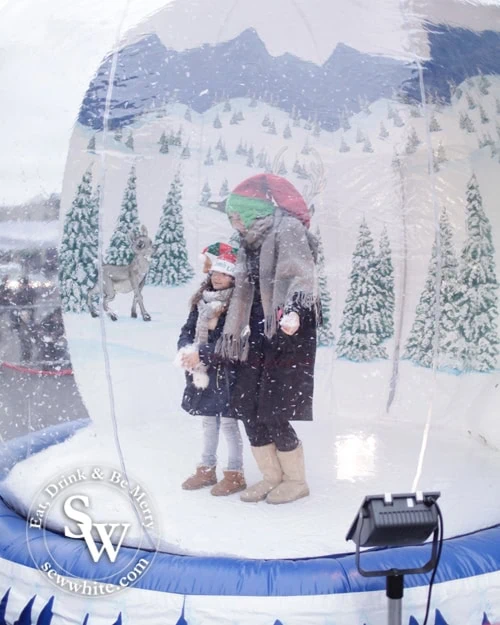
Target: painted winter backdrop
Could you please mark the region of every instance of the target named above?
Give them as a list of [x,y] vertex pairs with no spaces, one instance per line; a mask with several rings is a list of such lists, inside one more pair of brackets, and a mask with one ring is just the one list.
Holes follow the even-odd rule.
[[[244,31],[236,40],[180,52],[169,50],[153,35],[130,44],[119,53],[112,99],[110,130],[102,132],[103,86],[111,61],[105,60],[87,94],[70,147],[62,199],[65,221],[61,249],[61,287],[67,312],[65,321],[76,378],[94,424],[65,443],[27,460],[9,476],[10,501],[21,491],[27,502],[26,471],[34,471],[42,482],[48,467],[102,459],[120,465],[115,435],[131,474],[148,485],[162,512],[164,549],[198,554],[219,553],[250,557],[303,557],[350,550],[343,537],[364,493],[383,490],[402,491],[414,488],[447,490],[443,508],[452,512],[465,492],[482,498],[475,515],[465,518],[450,512],[446,530],[449,536],[498,522],[493,506],[500,443],[493,390],[498,368],[497,283],[499,217],[495,185],[499,170],[500,130],[495,122],[500,106],[500,81],[490,48],[499,38],[475,35],[474,46],[464,33],[466,55],[455,66],[436,55],[426,68],[429,79],[425,106],[416,98],[413,68],[395,60],[361,54],[341,44],[322,68],[289,55],[270,57],[255,31]],[[311,498],[276,510],[264,505],[242,515],[238,500],[215,501],[207,492],[185,494],[178,486],[197,463],[201,440],[200,420],[180,412],[183,375],[172,366],[179,329],[187,317],[189,299],[202,278],[198,256],[204,246],[233,236],[226,214],[214,208],[242,179],[274,167],[306,194],[312,189],[320,161],[326,173],[326,186],[314,200],[313,230],[322,240],[318,270],[326,321],[317,358],[314,423],[296,425],[307,452]],[[112,304],[119,314],[118,322],[101,324],[86,311],[86,292],[96,279],[99,243],[95,227],[98,201],[102,256],[106,261],[129,262],[128,233],[145,224],[157,246],[143,294],[152,322],[130,319],[131,295],[119,295]],[[417,481],[422,428],[430,414],[434,428]],[[248,482],[258,477],[247,446],[244,463]],[[458,34],[451,29],[439,33],[449,42]],[[466,431],[479,435],[488,444],[482,448]],[[221,519],[231,524],[232,532],[221,532]],[[262,64],[241,62],[258,54]],[[226,447],[221,440],[220,461],[224,462]],[[340,531],[332,531],[332,517]]]
[[[398,331],[395,337],[398,353],[416,364],[455,372],[495,370],[499,352],[497,282],[492,228],[472,162],[461,181],[463,197],[453,197],[453,225],[436,181],[446,180],[464,154],[449,154],[460,135],[470,157],[488,152],[491,160],[498,161],[500,99],[495,88],[497,78],[480,73],[457,86],[451,79],[430,87],[424,107],[413,92],[413,79],[406,65],[390,59],[372,61],[370,69],[390,74],[381,92],[397,78],[409,77],[399,92],[393,87],[393,99],[370,100],[375,85],[361,83],[364,92],[354,101],[344,96],[344,108],[328,115],[314,99],[318,90],[312,90],[309,99],[297,100],[302,110],[274,83],[271,91],[262,86],[246,98],[230,98],[225,90],[206,89],[195,97],[196,78],[188,80],[170,67],[172,78],[160,99],[156,82],[146,90],[147,66],[156,59],[160,42],[147,40],[120,52],[117,74],[123,76],[115,86],[129,88],[126,72],[130,56],[142,50],[141,66],[144,78],[131,80],[134,87],[145,91],[141,111],[127,112],[133,103],[112,100],[109,133],[92,133],[86,145],[90,166],[83,176],[66,219],[67,236],[63,237],[61,275],[66,311],[86,311],[86,290],[95,282],[98,251],[95,228],[100,192],[91,190],[92,154],[104,149],[111,160],[120,149],[122,165],[131,165],[119,215],[105,253],[105,263],[128,264],[132,257],[128,236],[140,227],[136,174],[145,160],[170,172],[171,183],[155,236],[156,249],[146,283],[167,287],[184,284],[193,277],[184,229],[184,204],[206,211],[203,220],[210,221],[211,206],[219,206],[238,181],[262,170],[286,176],[307,193],[315,183],[318,160],[325,163],[329,184],[348,162],[358,165],[360,155],[374,155],[372,161],[391,155],[391,162],[379,182],[364,176],[363,187],[376,185],[377,193],[385,196],[383,209],[372,201],[358,200],[351,214],[342,220],[342,229],[353,232],[361,218],[345,299],[338,319],[333,318],[332,291],[338,311],[347,276],[328,276],[327,264],[340,266],[345,260],[332,239],[326,247],[322,243],[318,269],[325,320],[319,336],[319,345],[332,347],[338,323],[337,356],[356,362],[390,358],[387,341],[393,337],[403,311],[395,305],[404,296],[407,303],[416,284],[413,274],[397,283],[393,247],[405,275],[416,248],[407,244],[407,219],[417,204],[422,223],[435,228],[426,280],[413,312],[414,320],[407,338]],[[272,76],[280,60],[269,56],[255,31],[248,30],[235,40],[209,48],[208,58],[215,66],[228,50],[242,55],[256,48],[267,55]],[[334,204],[347,202],[338,186],[326,189],[318,198],[314,230],[319,238],[335,224]],[[107,59],[83,102],[80,120],[97,129],[102,126],[102,75],[110,71]],[[181,53],[170,51],[169,65],[199,61],[198,50]],[[430,207],[423,193],[412,200],[404,190],[418,179],[432,195]],[[286,61],[298,74],[311,64],[292,57]],[[140,212],[150,221],[155,208],[145,197]],[[459,264],[455,230],[465,230]],[[201,114],[191,108],[205,109],[211,93],[215,103]],[[376,246],[371,227],[380,229]],[[428,149],[427,130],[431,136],[432,156]],[[345,179],[346,192],[356,193]],[[399,186],[403,194],[397,199],[394,194]],[[89,130],[81,127],[83,142]],[[178,100],[188,98],[189,102],[185,107]],[[206,226],[198,223],[196,235]],[[330,58],[335,69],[336,52]]]

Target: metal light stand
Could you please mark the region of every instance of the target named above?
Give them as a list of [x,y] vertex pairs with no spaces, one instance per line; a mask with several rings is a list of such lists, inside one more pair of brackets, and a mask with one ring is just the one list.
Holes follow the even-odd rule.
[[404,575],[426,573],[433,569],[436,564],[438,547],[439,529],[436,529],[433,534],[431,557],[423,566],[409,569],[367,570],[362,569],[360,562],[360,549],[359,544],[356,544],[356,565],[360,574],[366,577],[382,576],[386,577],[386,595],[388,599],[388,625],[402,625],[402,602],[404,591]]
[[[362,576],[369,577],[381,576],[386,577],[386,594],[388,602],[388,625],[402,625],[402,603],[404,591],[404,576],[410,574],[424,574],[435,568],[437,560],[440,529],[439,525],[434,526],[433,532],[431,527],[428,533],[419,528],[414,533],[408,532],[409,523],[406,527],[407,535],[398,534],[395,527],[392,538],[388,533],[384,533],[387,527],[383,527],[384,523],[367,528],[362,538],[363,526],[368,518],[366,503],[370,500],[378,500],[383,499],[386,504],[393,504],[392,496],[388,495],[383,497],[379,496],[367,497],[347,535],[347,540],[353,540],[356,545],[355,561],[357,569]],[[382,546],[389,547],[422,544],[432,531],[433,537],[430,559],[422,566],[408,569],[366,570],[362,568],[360,546]],[[439,493],[427,493],[424,499],[420,493],[414,499],[418,502],[425,500],[430,505],[439,497]],[[405,494],[393,496],[401,500],[413,497]],[[383,534],[376,535],[377,528]]]

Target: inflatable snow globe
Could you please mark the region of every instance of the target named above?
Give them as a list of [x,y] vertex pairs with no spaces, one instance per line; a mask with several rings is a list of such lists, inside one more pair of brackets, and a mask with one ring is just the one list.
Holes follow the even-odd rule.
[[[496,189],[500,155],[499,7],[486,3],[420,3],[416,5],[277,1],[175,0],[131,28],[122,28],[85,90],[71,136],[62,185],[52,294],[64,353],[54,366],[22,361],[23,344],[46,331],[31,301],[5,297],[4,309],[15,314],[3,330],[19,342],[19,356],[4,359],[3,405],[12,413],[20,380],[31,394],[43,391],[46,401],[35,427],[17,433],[4,424],[2,583],[5,588],[0,613],[32,615],[33,622],[90,623],[248,623],[292,625],[302,623],[383,623],[387,611],[383,577],[360,576],[347,532],[366,494],[439,491],[445,534],[427,623],[466,625],[500,621],[500,571],[498,488],[500,433],[497,417],[500,342],[498,288],[500,220]],[[415,568],[427,560],[429,544],[367,552],[372,569]],[[424,623],[431,573],[405,577],[404,622]]]

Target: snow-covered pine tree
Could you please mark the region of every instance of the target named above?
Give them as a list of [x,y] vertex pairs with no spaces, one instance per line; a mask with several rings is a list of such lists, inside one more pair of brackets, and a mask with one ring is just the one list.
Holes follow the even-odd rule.
[[318,123],[320,122],[315,122],[313,130],[312,135],[317,138],[320,137],[321,133],[321,125]]
[[266,113],[263,119],[262,124],[263,127],[269,127],[270,123],[271,123],[270,120],[269,114]]
[[239,122],[238,116],[236,112],[235,111],[231,117],[230,121],[230,125],[237,125]]
[[298,115],[297,117],[293,119],[293,124],[291,125],[295,128],[299,128],[301,127],[301,123],[300,118]]
[[417,149],[421,142],[417,135],[416,130],[412,127],[409,132],[406,143],[405,150],[406,154],[411,154],[415,153]]
[[220,135],[216,144],[216,148],[217,150],[221,150],[223,147],[223,143],[222,138]]
[[248,150],[247,155],[246,167],[254,167],[255,163],[254,153],[254,149],[252,145]]
[[167,141],[167,137],[165,131],[163,131],[157,143],[161,146]]
[[369,136],[365,136],[363,143],[363,150],[361,151],[368,153],[373,153],[373,148],[369,138],[367,137]]
[[478,140],[479,148],[487,147],[495,144],[490,134],[488,132],[483,134],[479,138],[478,136]]
[[340,124],[341,128],[345,131],[347,131],[351,129],[351,125],[349,119],[349,114],[347,110],[348,109],[344,110],[340,115]]
[[445,149],[441,141],[440,140],[437,150],[436,156],[436,160],[438,164],[442,164],[448,160],[446,154]]
[[339,338],[337,348],[338,356],[355,362],[368,361],[378,358],[388,358],[385,347],[381,344],[384,339],[384,321],[383,312],[385,304],[379,276],[379,261],[375,253],[373,238],[364,218],[360,228],[357,242],[352,261],[352,269],[350,275],[350,283],[343,312]]
[[287,123],[283,132],[283,137],[284,139],[288,139],[292,138],[292,134],[291,129],[289,123]]
[[121,127],[117,127],[114,134],[114,140],[118,142],[121,142],[123,137],[123,132]]
[[231,112],[232,109],[231,104],[229,99],[226,99],[224,104],[223,111],[224,112]]
[[460,120],[460,124],[462,128],[466,130],[467,133],[471,134],[475,132],[475,127],[473,122],[469,115],[466,113],[462,114],[461,115]]
[[304,129],[308,131],[311,131],[312,129],[312,122],[310,116],[307,121],[304,124]]
[[466,95],[466,99],[469,111],[470,110],[474,110],[476,107],[477,106],[475,101],[470,92],[467,91],[465,95]]
[[242,156],[246,155],[246,151],[243,145],[243,142],[241,138],[240,139],[240,140],[236,150],[236,154]]
[[183,128],[184,127],[180,126],[174,138],[174,145],[177,147],[181,147],[182,145]]
[[168,154],[169,152],[169,142],[165,132],[163,132],[159,141],[160,145],[159,152],[163,154]]
[[167,138],[167,142],[169,146],[175,146],[177,141],[176,136],[173,132],[173,131],[170,130],[170,131]]
[[59,251],[59,282],[63,311],[68,312],[79,312],[88,310],[87,301],[88,291],[96,285],[98,270],[98,198],[92,195],[92,175],[90,167],[83,175],[70,209],[65,217],[63,234]]
[[[455,366],[456,332],[458,317],[457,299],[459,295],[458,268],[458,263],[453,243],[453,235],[450,223],[445,209],[443,208],[440,217],[439,227],[440,261],[441,278],[438,288],[438,258],[437,235],[432,248],[431,257],[428,268],[427,278],[416,309],[415,319],[405,347],[404,358],[424,367],[432,367],[434,363],[434,357],[438,357],[435,364],[438,368]],[[439,304],[437,295],[439,287]]]
[[466,218],[466,239],[461,255],[459,278],[461,294],[458,301],[459,314],[457,328],[458,337],[456,354],[459,364],[459,368],[465,371],[477,371],[486,372],[495,369],[499,353],[500,340],[497,327],[498,315],[498,284],[495,265],[495,250],[492,237],[491,223],[485,212],[476,176],[472,175],[467,187]]
[[222,144],[222,146],[219,151],[218,160],[221,161],[228,161],[228,157],[226,148],[224,144]]
[[440,165],[437,158],[437,154],[435,150],[433,150],[432,153],[432,163],[433,171],[436,172],[440,171]]
[[139,232],[140,227],[136,191],[136,172],[135,167],[132,167],[124,194],[120,212],[116,225],[109,244],[105,259],[105,264],[118,265],[127,265],[133,260],[133,253],[130,244],[129,235],[134,232]]
[[385,339],[392,337],[394,333],[395,290],[394,283],[394,272],[392,260],[392,252],[386,228],[384,227],[382,231],[379,246],[378,261],[379,263],[377,275],[382,292],[385,305],[382,311],[382,334]]
[[222,124],[218,113],[215,118],[213,123],[213,127],[217,129],[221,129],[222,128]]
[[287,170],[285,161],[283,158],[280,162],[278,170],[278,175],[281,176],[285,176],[288,174],[288,170]]
[[392,118],[393,120],[393,125],[396,127],[402,127],[404,126],[404,122],[401,117],[398,111],[394,111],[393,114]]
[[305,155],[309,155],[311,150],[309,143],[309,138],[307,137],[303,147],[301,151],[301,154]]
[[297,158],[296,159],[293,166],[292,171],[293,173],[297,174],[300,170],[300,164]]
[[89,141],[87,147],[87,151],[95,154],[96,146],[96,137],[94,134]]
[[206,181],[202,189],[201,194],[200,202],[200,206],[208,206],[208,203],[212,195],[210,186],[209,185],[208,181]]
[[270,134],[275,135],[277,134],[277,131],[276,126],[274,121],[271,121],[268,127],[268,131],[266,131]]
[[360,127],[358,127],[357,129],[356,136],[356,140],[355,138],[356,143],[363,143],[364,141],[364,135]]
[[362,111],[367,116],[371,114],[370,105],[370,104],[367,98],[363,96],[360,96],[358,100],[359,102],[360,111]]
[[398,172],[401,166],[401,160],[400,155],[397,150],[398,149],[394,149],[393,152],[393,156],[391,162],[391,167]]
[[186,121],[191,122],[192,120],[192,116],[190,107],[188,106],[186,109],[185,113],[184,118]]
[[237,118],[238,122],[246,120],[245,119],[244,115],[242,111],[242,110],[239,110],[237,113]]
[[489,123],[490,120],[483,106],[480,103],[479,108],[481,124],[485,124]]
[[346,142],[344,136],[343,138],[342,136],[340,145],[339,150],[340,153],[345,153],[350,151],[350,148]]
[[210,146],[204,161],[204,165],[207,166],[213,166],[214,164],[214,160],[212,154],[212,150]]
[[191,156],[190,147],[189,149],[189,144],[186,144],[182,150],[180,157],[182,159],[186,160],[190,158]]
[[131,131],[125,143],[125,146],[131,150],[134,151],[134,141],[133,134]]
[[220,186],[219,196],[222,198],[226,198],[229,194],[230,192],[227,178],[225,178],[222,183],[221,188]]
[[438,132],[442,130],[441,126],[440,126],[435,114],[432,114],[430,119],[429,128],[430,132]]
[[322,316],[322,323],[318,328],[318,345],[322,347],[331,347],[334,343],[334,335],[332,327],[332,298],[329,289],[326,273],[324,248],[319,228],[316,232],[316,237],[318,241],[318,258],[317,262],[318,272],[318,282]]
[[385,140],[389,135],[389,133],[384,124],[382,120],[380,123],[379,139]]
[[175,286],[184,284],[190,281],[194,275],[193,270],[189,263],[184,231],[181,202],[182,198],[182,185],[179,174],[176,174],[164,204],[159,226],[155,239],[155,251],[152,257],[147,279],[148,283],[157,286]]
[[480,92],[484,95],[488,95],[489,93],[489,88],[491,87],[491,83],[488,79],[484,74],[481,74],[478,83],[478,87]]
[[249,104],[249,107],[252,108],[256,108],[258,105],[257,99],[256,99],[254,95],[251,100]]

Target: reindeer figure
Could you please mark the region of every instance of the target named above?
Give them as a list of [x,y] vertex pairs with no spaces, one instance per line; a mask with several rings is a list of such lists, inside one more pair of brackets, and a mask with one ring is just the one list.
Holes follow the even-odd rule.
[[[103,264],[101,270],[101,278],[103,282],[103,309],[109,316],[115,322],[118,318],[116,313],[109,309],[108,305],[115,297],[117,293],[128,293],[133,292],[134,296],[131,311],[131,318],[137,318],[136,306],[139,304],[143,320],[150,321],[151,317],[144,307],[142,293],[149,267],[151,256],[155,249],[149,236],[146,228],[143,224],[139,233],[129,233],[129,239],[134,257],[129,265],[117,265]],[[97,317],[98,313],[93,304],[93,298],[101,293],[97,283],[88,293],[87,300],[90,312],[92,317]]]

